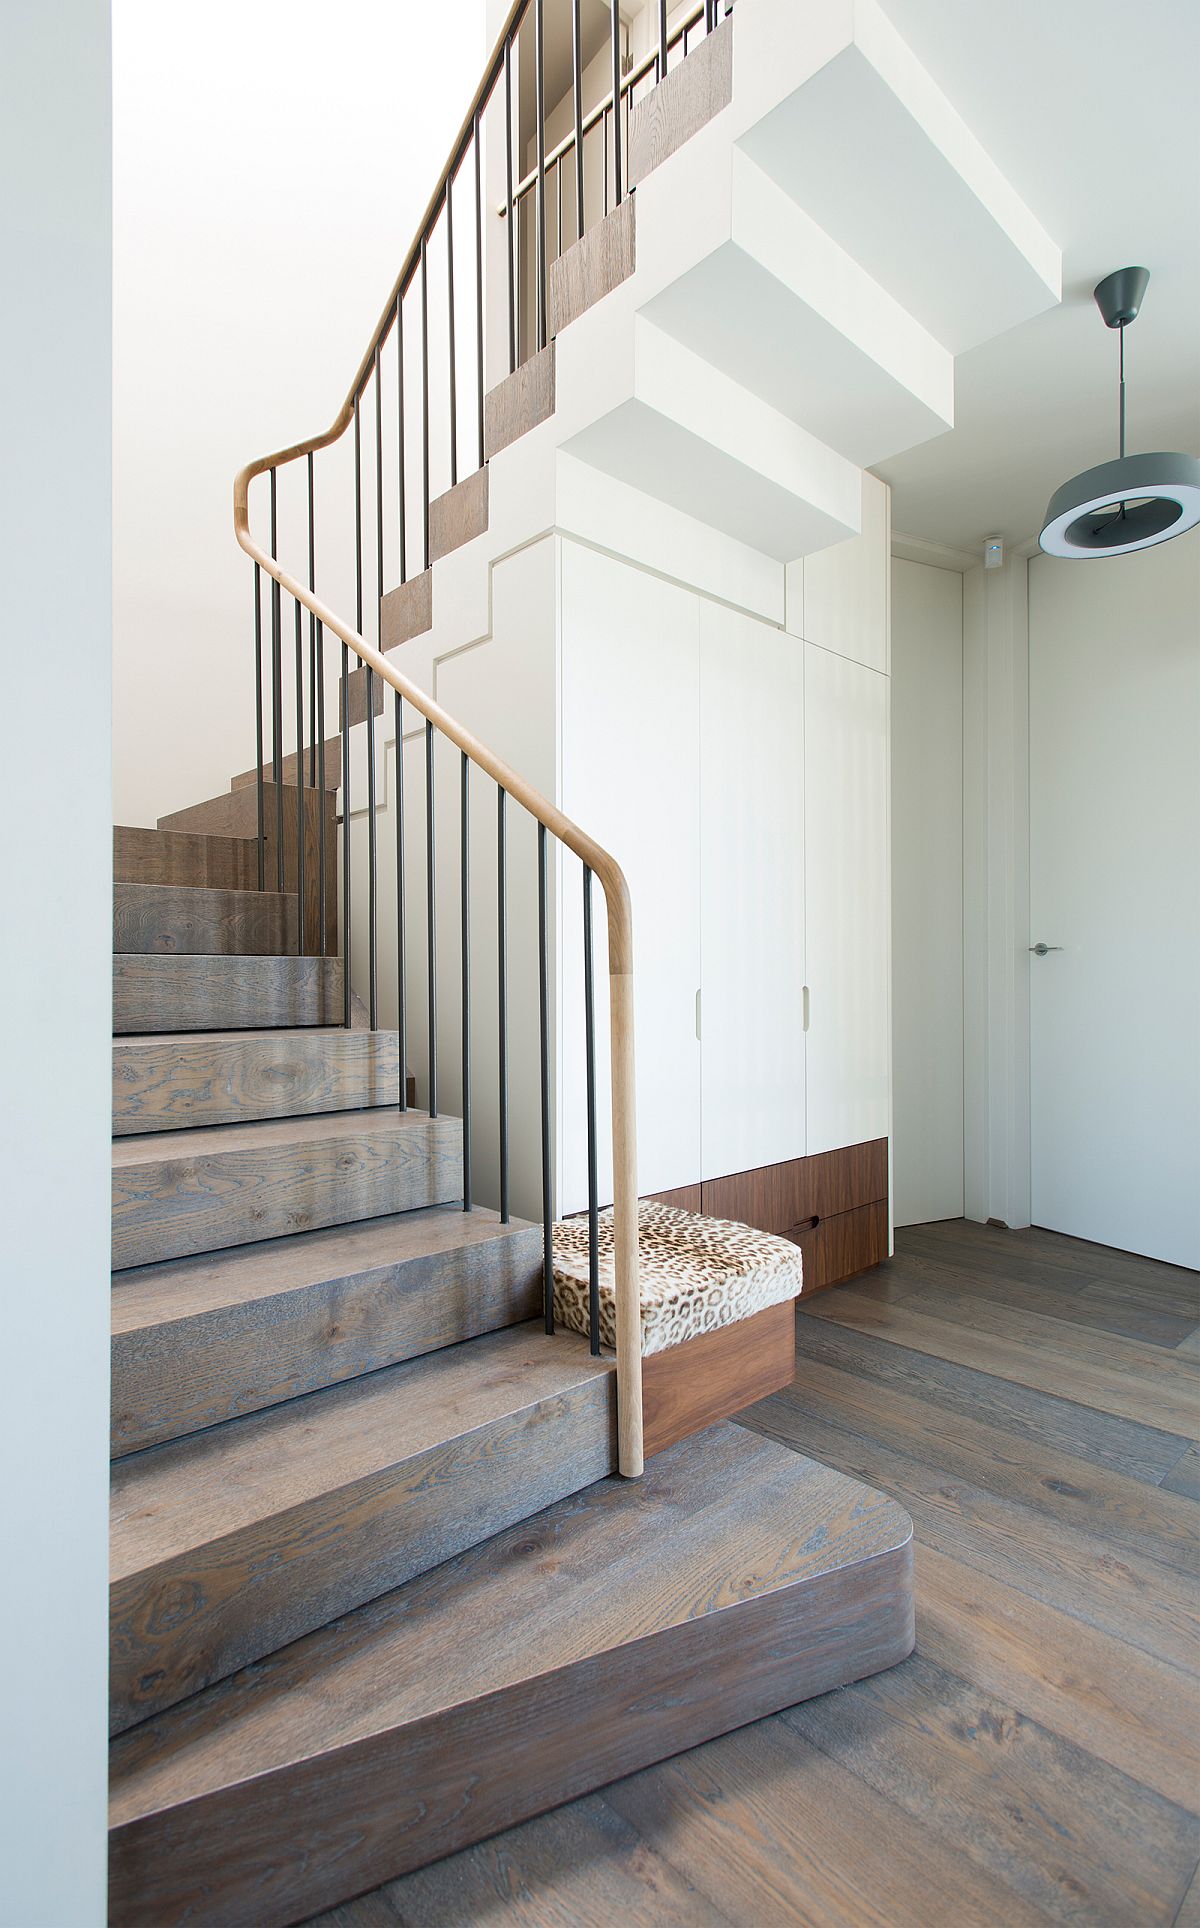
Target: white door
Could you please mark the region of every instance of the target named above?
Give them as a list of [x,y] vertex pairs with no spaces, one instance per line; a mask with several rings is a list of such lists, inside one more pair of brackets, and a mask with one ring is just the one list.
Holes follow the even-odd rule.
[[[697,1182],[700,1175],[700,1056],[694,1003],[700,982],[699,723],[699,610],[697,597],[660,578],[564,538],[561,542],[560,684],[562,808],[618,859],[629,882],[633,913],[639,1193],[646,1194]],[[560,872],[559,1072],[560,1076],[559,1211],[578,1211],[587,1201],[581,865],[566,854]],[[607,950],[602,890],[593,885],[597,1088],[601,1202],[611,1199],[610,1105]]]
[[1030,956],[1032,1213],[1035,1224],[1191,1267],[1200,1264],[1200,541],[1184,536],[1146,553],[1085,563],[1038,557],[1030,564],[1030,722],[1031,942],[1055,948]]
[[702,602],[700,614],[701,1004],[702,1176],[712,1178],[801,1156],[805,1152],[803,987],[804,976],[803,645],[796,637],[723,606]]
[[884,1137],[889,1131],[889,986],[890,914],[888,883],[888,677],[875,670],[806,642],[804,699],[805,941],[810,1002],[806,1045],[807,1149],[809,1154]]
[[891,651],[892,956],[893,1106],[892,1143],[894,1222],[900,1226],[963,1216],[964,1204],[962,575],[923,564],[896,559],[892,564]]

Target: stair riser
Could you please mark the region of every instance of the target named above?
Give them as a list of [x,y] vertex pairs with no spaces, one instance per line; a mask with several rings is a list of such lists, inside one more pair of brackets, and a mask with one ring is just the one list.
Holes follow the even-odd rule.
[[451,1118],[398,1128],[394,1138],[376,1135],[254,1147],[113,1168],[113,1266],[116,1270],[451,1201],[462,1196],[462,1124]]
[[688,1747],[901,1661],[914,1647],[911,1541],[862,1565],[708,1613],[612,1652],[555,1667],[547,1654],[545,1673],[401,1727],[118,1828],[110,1836],[113,1919],[126,1928],[157,1928],[165,1920],[234,1928],[281,1928]]
[[117,882],[114,888],[113,951],[118,954],[197,954],[243,956],[285,956],[295,952],[297,941],[296,898],[271,892],[182,888],[174,886]]
[[399,1098],[398,1037],[392,1032],[314,1030],[309,1035],[280,1032],[261,1036],[173,1038],[113,1044],[113,1134],[117,1136],[396,1105]]
[[[321,950],[320,896],[321,821],[324,817],[326,893],[325,950],[332,954],[338,949],[337,832],[335,792],[305,789],[303,793],[304,847],[305,950],[313,955]],[[159,831],[197,833],[209,840],[247,839],[256,870],[251,884],[257,884],[258,786],[252,783],[160,819]],[[299,884],[299,798],[296,786],[263,784],[264,875],[267,888],[295,892]],[[278,853],[282,848],[282,876]]]
[[251,890],[258,888],[257,843],[243,836],[203,835],[134,827],[114,827],[113,864],[114,880],[175,887]]
[[208,1312],[202,1317],[115,1336],[112,1348],[112,1453],[114,1458],[349,1379],[537,1316],[542,1301],[542,1245],[540,1228],[529,1226],[467,1248],[426,1254],[403,1265],[335,1279],[291,1293]]
[[118,1732],[444,1561],[609,1473],[615,1465],[615,1379],[608,1373],[420,1453],[384,1473],[349,1484],[179,1559],[117,1582],[110,1591],[110,1727]]
[[341,960],[331,957],[224,957],[159,955],[114,957],[113,1034],[281,1028],[338,1024],[344,1015]]

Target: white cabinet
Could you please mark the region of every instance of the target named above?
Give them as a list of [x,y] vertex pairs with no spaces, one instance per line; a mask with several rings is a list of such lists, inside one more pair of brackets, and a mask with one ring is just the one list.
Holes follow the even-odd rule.
[[803,1023],[805,932],[803,735],[803,644],[785,632],[706,600],[700,608],[700,685],[701,1167],[696,1176],[715,1177],[803,1155],[805,1148],[805,1041]]
[[804,743],[807,980],[811,994],[806,1056],[808,1154],[886,1136],[889,1126],[888,678],[854,661],[806,643]]
[[[700,987],[699,678],[699,599],[695,594],[565,538],[561,543],[560,667],[562,808],[615,856],[626,872],[633,904],[639,1191],[644,1194],[691,1183],[700,1175],[700,1052],[696,1032],[696,994]],[[560,867],[559,1052],[560,1085],[559,1210],[569,1213],[587,1203],[581,866],[565,854]],[[594,892],[597,1080],[601,1198],[611,1198],[607,950],[602,890]]]

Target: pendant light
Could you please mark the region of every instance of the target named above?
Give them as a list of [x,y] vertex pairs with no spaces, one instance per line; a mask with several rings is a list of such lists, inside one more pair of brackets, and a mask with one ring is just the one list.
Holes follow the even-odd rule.
[[1144,267],[1128,267],[1111,273],[1095,287],[1094,298],[1107,327],[1119,332],[1119,458],[1086,470],[1060,487],[1050,499],[1039,544],[1047,554],[1067,558],[1115,556],[1147,548],[1194,528],[1200,520],[1200,460],[1177,451],[1126,456],[1124,330],[1137,317],[1150,276]]

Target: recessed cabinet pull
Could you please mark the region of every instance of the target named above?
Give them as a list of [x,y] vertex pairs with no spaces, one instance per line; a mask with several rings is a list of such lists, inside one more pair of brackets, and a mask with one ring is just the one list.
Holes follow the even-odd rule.
[[803,985],[802,990],[802,1028],[805,1033],[809,1031],[810,1011],[810,993],[808,985]]
[[701,991],[698,987],[695,994],[695,1035],[698,1042],[701,1038]]

